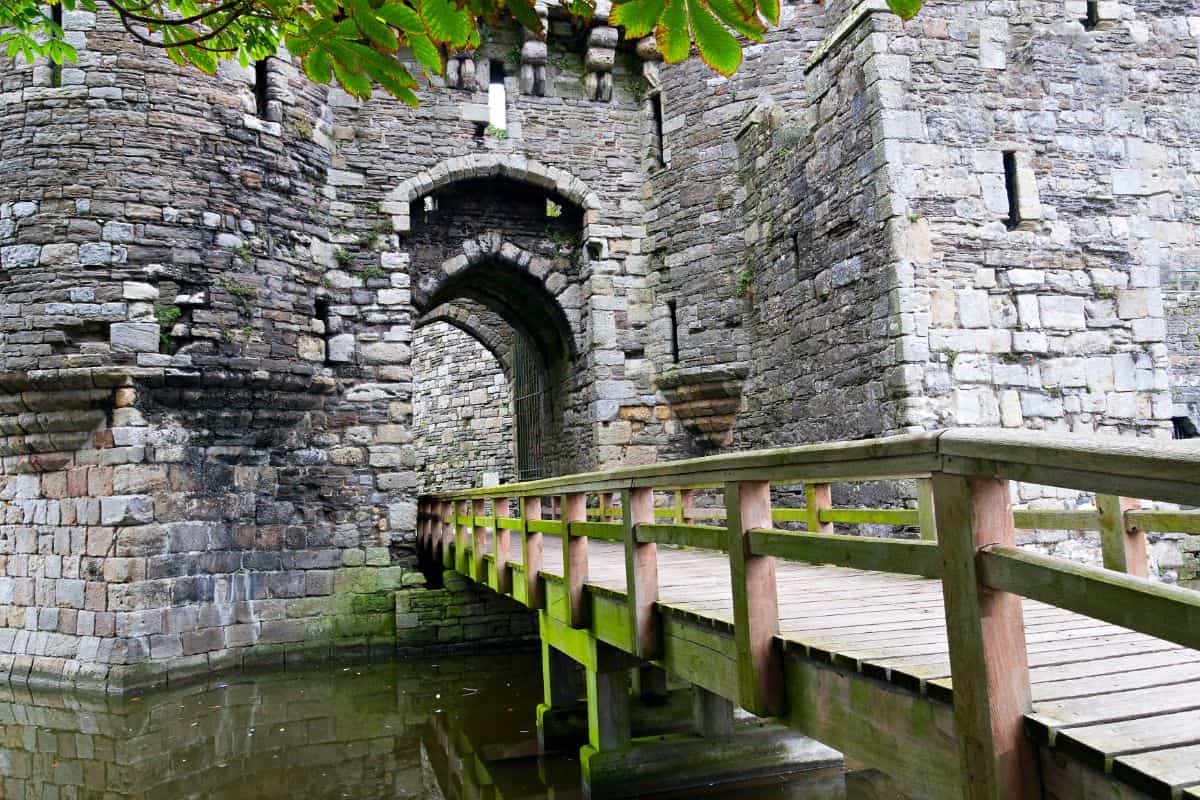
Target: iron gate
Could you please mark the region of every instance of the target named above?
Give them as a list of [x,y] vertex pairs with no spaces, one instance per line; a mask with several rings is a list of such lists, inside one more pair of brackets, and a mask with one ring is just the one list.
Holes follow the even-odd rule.
[[513,350],[513,398],[518,480],[528,480],[548,477],[554,474],[548,432],[550,417],[550,400],[547,388],[546,372],[540,354],[524,336],[517,335]]

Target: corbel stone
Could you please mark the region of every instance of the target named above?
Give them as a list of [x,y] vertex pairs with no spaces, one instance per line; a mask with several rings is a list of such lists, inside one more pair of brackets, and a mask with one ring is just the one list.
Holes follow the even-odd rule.
[[612,93],[612,70],[615,63],[616,48],[619,38],[619,33],[616,28],[609,26],[597,26],[589,31],[588,48],[585,55],[585,87],[587,95],[593,100],[600,102],[610,102]]

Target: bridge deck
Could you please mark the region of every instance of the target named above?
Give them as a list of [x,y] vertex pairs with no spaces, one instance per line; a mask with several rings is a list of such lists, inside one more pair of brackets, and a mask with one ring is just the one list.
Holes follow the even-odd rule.
[[[1152,797],[1200,798],[1200,652],[1030,600],[1023,601],[1034,709],[1027,719],[1027,733],[1046,748],[1083,762]],[[950,671],[941,582],[901,575],[782,561],[777,563],[780,628],[784,646],[934,699],[951,700]],[[659,551],[659,606],[665,614],[719,630],[733,630],[733,603],[727,559],[720,553],[662,547]],[[620,544],[592,539],[589,543],[589,587],[618,598],[625,593],[624,550]],[[561,542],[547,535],[542,573],[551,579],[562,577]],[[522,556],[515,540],[509,563],[518,566]]]

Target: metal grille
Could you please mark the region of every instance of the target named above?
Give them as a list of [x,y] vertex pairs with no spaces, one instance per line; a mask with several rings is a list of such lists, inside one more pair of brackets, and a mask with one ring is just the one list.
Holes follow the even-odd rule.
[[1164,293],[1180,296],[1189,296],[1200,295],[1200,270],[1174,270],[1167,279],[1164,286]]
[[513,396],[518,480],[527,480],[547,477],[553,474],[547,438],[549,415],[549,398],[546,389],[546,376],[540,355],[523,336],[517,335],[513,355]]

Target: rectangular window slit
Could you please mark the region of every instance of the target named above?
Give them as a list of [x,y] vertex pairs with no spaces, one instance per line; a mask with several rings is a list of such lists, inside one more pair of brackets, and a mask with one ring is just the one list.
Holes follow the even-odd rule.
[[669,312],[670,324],[672,361],[679,363],[679,342],[677,312],[676,300],[671,300],[667,303]]
[[489,128],[498,131],[507,131],[505,78],[505,71],[503,62],[498,60],[490,60],[489,65],[489,85],[488,90]]
[[[62,65],[51,60],[50,69],[50,86],[54,88],[59,88],[63,85],[62,80],[63,78],[62,73],[63,69]],[[59,3],[50,7],[51,19],[58,28],[62,31],[63,25],[64,11],[63,6]]]
[[651,111],[653,119],[653,138],[652,145],[655,157],[659,165],[665,166],[665,155],[664,150],[665,144],[662,101],[661,94],[655,94],[650,96]]
[[319,298],[315,300],[315,313],[316,319],[322,323],[322,338],[324,342],[324,363],[328,364],[332,363],[329,357],[329,341],[331,336],[330,321],[330,304],[328,300],[324,298]]
[[1008,216],[1006,220],[1006,224],[1009,230],[1016,228],[1021,221],[1019,202],[1019,189],[1017,175],[1017,169],[1016,152],[1006,150],[1003,154],[1003,165],[1008,206]]
[[1100,21],[1099,14],[1099,4],[1098,0],[1089,0],[1086,4],[1086,17],[1081,21],[1085,30],[1091,31],[1096,29]]
[[799,232],[793,232],[791,237],[792,249],[792,253],[794,264],[794,269],[799,273],[801,269],[802,262],[801,253],[800,236]]
[[254,66],[255,72],[254,91],[256,114],[259,118],[267,119],[268,114],[269,92],[269,75],[267,58],[255,62]]

